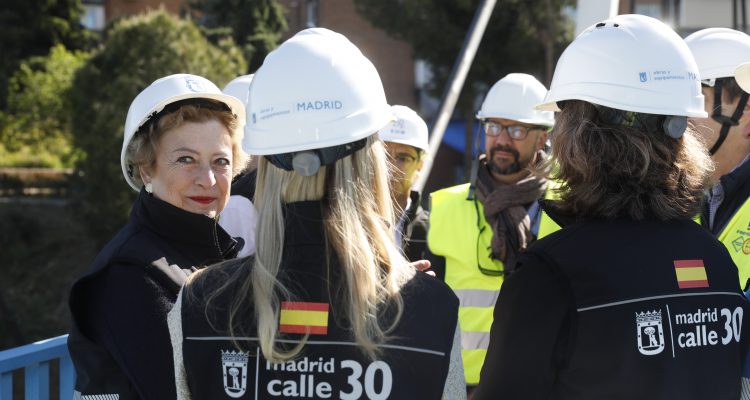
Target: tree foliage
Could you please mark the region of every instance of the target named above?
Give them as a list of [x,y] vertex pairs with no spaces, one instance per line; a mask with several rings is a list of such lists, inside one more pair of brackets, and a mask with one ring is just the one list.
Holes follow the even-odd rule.
[[[8,152],[26,151],[32,156],[27,162],[26,166],[50,166],[55,167],[70,166],[73,155],[70,128],[70,106],[68,92],[72,84],[74,74],[86,60],[88,54],[80,51],[68,51],[63,45],[59,44],[53,47],[46,56],[35,56],[23,61],[8,83],[7,112],[0,112],[0,142]],[[57,159],[52,161],[51,166],[44,157]]]
[[158,11],[121,20],[106,30],[104,44],[79,71],[75,78],[71,94],[73,110],[73,132],[75,145],[85,153],[78,166],[82,174],[81,195],[83,202],[82,212],[94,236],[105,240],[124,223],[135,194],[124,181],[119,163],[124,124],[129,106],[137,94],[158,78],[177,73],[190,73],[206,77],[220,87],[247,69],[239,48],[228,38],[215,45],[211,44],[192,21],[181,20],[162,11]]
[[[548,85],[551,78],[551,68],[563,49],[572,38],[572,26],[562,13],[563,6],[572,5],[572,0],[498,0],[471,68],[459,102],[459,108],[471,114],[474,110],[476,97],[484,92],[496,81],[511,72],[524,72],[532,74]],[[415,57],[427,61],[433,68],[434,78],[429,88],[433,96],[440,96],[462,45],[480,1],[476,0],[354,0],[359,12],[375,26],[382,28],[392,36],[412,44]]]
[[194,12],[201,15],[200,24],[208,29],[210,36],[220,36],[224,34],[231,34],[235,42],[241,47],[248,65],[248,73],[253,72],[259,68],[267,54],[278,46],[282,33],[288,30],[283,7],[275,0],[195,0],[189,4]]
[[82,12],[81,0],[3,0],[0,9],[0,56],[0,110],[4,109],[7,90],[8,79],[14,72],[22,60],[35,56],[44,56],[54,45],[63,44],[66,48],[75,50],[84,49],[91,41],[93,37],[80,23]]

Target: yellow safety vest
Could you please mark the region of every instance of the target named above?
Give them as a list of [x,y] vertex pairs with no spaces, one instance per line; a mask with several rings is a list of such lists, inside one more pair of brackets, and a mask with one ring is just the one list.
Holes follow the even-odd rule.
[[[430,229],[428,235],[428,245],[431,252],[445,258],[445,281],[454,291],[460,301],[459,314],[463,363],[466,381],[470,385],[478,385],[480,373],[486,354],[489,342],[494,308],[504,276],[492,276],[481,272],[478,266],[488,270],[502,271],[503,265],[501,261],[492,259],[490,247],[492,231],[484,216],[483,206],[480,201],[468,200],[469,184],[464,184],[431,193]],[[560,228],[543,212],[540,223],[539,238]]]
[[728,250],[732,258],[738,269],[740,287],[744,289],[750,276],[750,198],[748,198],[740,208],[735,213],[717,238]]

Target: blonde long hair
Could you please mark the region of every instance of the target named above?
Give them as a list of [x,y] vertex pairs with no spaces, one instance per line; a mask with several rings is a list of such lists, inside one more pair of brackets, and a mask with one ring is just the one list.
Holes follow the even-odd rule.
[[[374,135],[368,138],[366,147],[326,167],[322,167],[314,176],[304,177],[292,171],[285,171],[272,165],[265,158],[260,158],[255,200],[258,213],[256,255],[238,269],[252,268],[249,275],[246,270],[229,310],[229,332],[232,337],[246,336],[246,319],[251,308],[257,323],[257,334],[261,350],[265,358],[272,362],[288,360],[300,352],[307,338],[290,350],[277,346],[280,301],[296,297],[277,278],[282,260],[284,241],[284,225],[283,204],[308,200],[323,200],[323,215],[326,238],[339,261],[340,271],[336,271],[341,278],[342,295],[337,303],[343,310],[358,345],[367,356],[374,359],[379,355],[378,345],[388,340],[389,333],[397,324],[404,308],[399,288],[416,273],[405,259],[394,241],[393,233],[394,215],[388,187],[387,162],[382,142]],[[390,320],[384,321],[382,317],[386,308],[396,311]],[[227,282],[219,291],[230,286]]]

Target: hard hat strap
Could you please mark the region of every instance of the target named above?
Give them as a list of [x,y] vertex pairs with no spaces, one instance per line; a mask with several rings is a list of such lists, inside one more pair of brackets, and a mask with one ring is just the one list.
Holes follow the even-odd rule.
[[731,127],[739,125],[739,120],[750,97],[749,93],[743,92],[732,116],[726,116],[722,114],[722,96],[724,79],[716,79],[714,86],[714,110],[712,114],[712,119],[722,124],[719,136],[714,144],[709,151],[712,156],[718,150],[725,140]]
[[318,149],[314,149],[288,153],[272,155],[266,155],[265,157],[270,163],[279,168],[289,171],[295,171],[303,176],[310,176],[315,174],[321,165],[330,165],[334,163],[338,160],[350,155],[365,147],[368,138],[364,138],[354,142]]
[[613,125],[620,125],[645,129],[650,133],[661,132],[675,139],[679,139],[684,133],[687,127],[687,117],[681,116],[650,114],[615,109],[599,105],[594,105],[599,115],[600,121],[606,124]]
[[145,132],[150,132],[162,117],[175,112],[184,106],[191,106],[223,112],[232,112],[231,108],[225,103],[215,100],[204,98],[190,98],[173,102],[166,105],[160,110],[156,110],[150,114],[136,132],[138,134]]

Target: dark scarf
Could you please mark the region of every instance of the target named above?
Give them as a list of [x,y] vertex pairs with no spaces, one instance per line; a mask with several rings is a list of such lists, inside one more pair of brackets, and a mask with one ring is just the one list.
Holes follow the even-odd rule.
[[[485,217],[493,232],[491,244],[492,257],[503,262],[506,270],[510,271],[515,267],[516,257],[521,251],[525,250],[533,238],[531,231],[531,222],[527,212],[526,206],[543,197],[547,187],[547,179],[532,174],[513,184],[502,184],[494,180],[487,167],[487,160],[483,154],[480,158],[476,187],[478,200],[483,204]],[[537,156],[537,160],[544,160],[546,156],[541,150]]]

